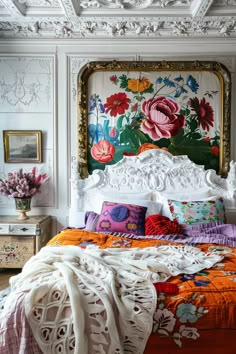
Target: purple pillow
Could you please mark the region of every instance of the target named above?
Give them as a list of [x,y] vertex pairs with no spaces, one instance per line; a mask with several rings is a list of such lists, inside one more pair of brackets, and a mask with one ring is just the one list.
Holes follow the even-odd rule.
[[88,211],[87,213],[86,211],[85,218],[85,228],[83,229],[90,231],[96,231],[96,226],[98,221],[99,215],[100,214],[96,214],[98,213],[92,211]]
[[130,204],[117,203],[105,201],[103,203],[102,210],[97,222],[96,231],[107,232],[120,232],[139,235],[145,235],[145,219],[147,208],[142,206]]

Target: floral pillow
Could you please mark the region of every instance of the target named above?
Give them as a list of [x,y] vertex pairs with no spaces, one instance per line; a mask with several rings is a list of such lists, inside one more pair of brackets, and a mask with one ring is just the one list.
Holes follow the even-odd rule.
[[224,205],[223,198],[219,198],[215,200],[195,201],[182,201],[168,200],[170,211],[174,220],[178,221],[179,224],[196,224],[209,222],[214,221],[220,221],[225,222],[225,210]]
[[131,204],[127,204],[119,203],[104,201],[103,203],[102,210],[97,223],[96,227],[96,231],[109,232],[120,232],[132,234],[143,235],[145,234],[145,219],[147,207]]

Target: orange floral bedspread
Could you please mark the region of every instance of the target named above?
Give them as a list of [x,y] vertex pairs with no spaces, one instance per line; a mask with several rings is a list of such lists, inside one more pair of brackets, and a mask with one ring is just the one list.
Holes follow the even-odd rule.
[[[153,332],[149,339],[146,347],[145,354],[173,354],[177,353],[188,354],[209,354],[210,351],[215,354],[236,354],[236,248],[222,245],[206,244],[199,244],[195,246],[207,252],[214,251],[224,255],[223,261],[217,264],[212,268],[196,274],[188,275],[184,274],[171,278],[170,281],[178,286],[179,292],[177,295],[162,293],[158,293],[158,300],[156,310],[154,315]],[[49,241],[48,245],[81,245],[82,248],[88,243],[92,243],[102,248],[111,247],[147,247],[173,243],[168,241],[152,240],[136,240],[75,229],[66,229]]]

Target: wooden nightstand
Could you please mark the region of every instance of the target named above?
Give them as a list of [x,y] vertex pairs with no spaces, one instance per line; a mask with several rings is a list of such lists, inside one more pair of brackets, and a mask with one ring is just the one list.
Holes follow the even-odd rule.
[[17,216],[0,216],[0,268],[22,268],[28,259],[35,254],[47,243],[51,236],[51,216],[33,216],[26,220],[21,221],[17,220]]

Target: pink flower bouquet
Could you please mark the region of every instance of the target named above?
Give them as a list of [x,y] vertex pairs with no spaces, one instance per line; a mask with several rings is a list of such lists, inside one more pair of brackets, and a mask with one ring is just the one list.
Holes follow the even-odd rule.
[[46,174],[42,174],[36,175],[36,167],[34,167],[31,172],[27,173],[21,169],[17,172],[11,173],[9,171],[7,179],[0,179],[0,194],[7,197],[12,198],[18,198],[31,197],[35,195],[40,192],[41,185],[46,183],[50,179]]

